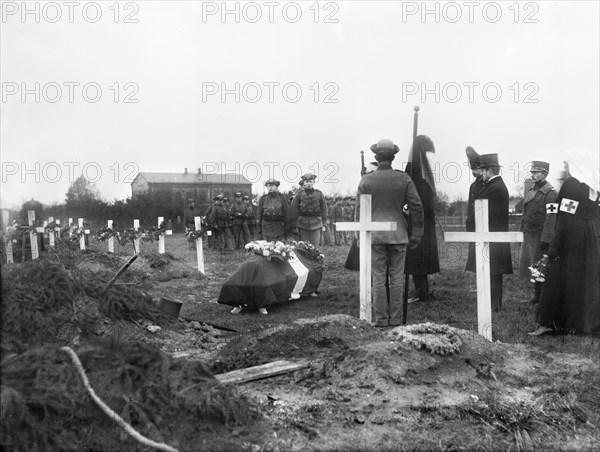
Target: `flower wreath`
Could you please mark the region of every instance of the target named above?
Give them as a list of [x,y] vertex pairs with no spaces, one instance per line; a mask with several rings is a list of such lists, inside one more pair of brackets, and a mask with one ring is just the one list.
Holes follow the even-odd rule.
[[15,221],[12,225],[7,226],[3,232],[2,230],[2,240],[5,242],[11,242],[12,244],[12,241],[17,239],[22,235],[19,224]]
[[45,233],[47,233],[49,234],[57,232],[55,228],[59,228],[60,230],[60,225],[53,221],[46,225],[45,229]]
[[204,232],[203,228],[199,229],[201,230],[197,230],[194,228],[186,228],[185,231],[185,236],[187,237],[187,241],[192,243],[196,241],[197,239],[202,237]]
[[165,221],[162,221],[158,228],[154,227],[150,230],[144,230],[140,236],[143,242],[151,242],[158,241],[161,235],[164,235],[166,231],[166,225]]
[[539,282],[545,282],[546,278],[546,274],[548,270],[550,264],[550,260],[548,255],[543,255],[543,257],[538,261],[531,265],[533,266],[528,267],[531,273],[531,277],[530,282],[534,283]]
[[292,244],[295,250],[307,255],[314,260],[322,263],[326,257],[320,252],[321,251],[309,242],[300,241],[298,242],[293,241]]
[[255,254],[263,257],[270,261],[274,259],[286,261],[293,257],[294,246],[280,241],[275,242],[271,241],[259,240],[257,241],[252,241],[245,245],[245,248],[248,254]]
[[116,237],[119,243],[121,243],[121,237],[119,232],[111,228],[105,227],[99,230],[97,235],[96,238],[97,241],[105,241],[112,237]]

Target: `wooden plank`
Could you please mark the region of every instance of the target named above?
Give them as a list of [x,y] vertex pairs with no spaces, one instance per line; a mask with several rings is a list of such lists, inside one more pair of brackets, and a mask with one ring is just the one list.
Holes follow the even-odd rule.
[[215,376],[219,382],[223,384],[238,383],[244,383],[250,381],[266,378],[298,370],[305,368],[309,366],[309,362],[298,362],[296,363],[282,360],[257,366],[233,371]]
[[510,242],[523,242],[523,232],[492,232],[478,231],[476,232],[445,232],[445,236],[444,238],[446,242]]

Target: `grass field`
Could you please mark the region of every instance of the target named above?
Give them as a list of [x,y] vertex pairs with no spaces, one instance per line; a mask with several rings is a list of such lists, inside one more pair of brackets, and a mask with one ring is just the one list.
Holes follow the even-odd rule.
[[[468,245],[464,243],[445,243],[441,238],[438,242],[441,272],[429,276],[430,290],[433,296],[429,302],[410,304],[408,310],[408,323],[435,322],[477,332],[476,278],[474,273],[465,272]],[[530,299],[533,294],[533,284],[518,278],[519,244],[511,244],[514,274],[504,276],[503,311],[493,313],[493,340],[508,343],[520,343],[538,346],[547,351],[573,352],[600,361],[600,341],[596,338],[584,336],[564,335],[533,337],[527,334],[535,329],[535,306],[521,301]],[[285,323],[297,318],[315,317],[332,314],[347,314],[359,317],[359,297],[358,272],[345,269],[344,265],[349,249],[348,245],[323,247],[322,251],[325,256],[325,269],[318,298],[285,303],[270,308],[268,317],[250,314],[243,316],[248,329],[261,328],[274,324]],[[174,280],[166,284],[166,293],[179,293],[187,302],[182,313],[192,318],[201,317],[227,325],[231,318],[228,307],[216,303],[221,285],[245,258],[246,254],[242,251],[227,253],[204,249],[206,279],[200,294],[187,292],[188,285]],[[195,267],[197,263],[196,250],[190,248],[182,233],[166,237],[166,251]],[[132,254],[131,245],[120,249],[117,244],[116,253]],[[157,243],[144,243],[141,250],[157,249]],[[92,243],[93,248],[106,250],[106,243]]]

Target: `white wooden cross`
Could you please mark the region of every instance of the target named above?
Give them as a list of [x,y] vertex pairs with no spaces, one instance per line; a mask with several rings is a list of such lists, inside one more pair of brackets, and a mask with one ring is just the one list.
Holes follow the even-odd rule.
[[[11,238],[5,242],[5,247],[7,259],[7,263],[14,263],[13,248],[12,242],[12,238]],[[5,230],[8,231],[10,224],[10,215],[8,209],[2,209],[2,224]]]
[[[37,236],[37,227],[35,230],[31,230],[29,234],[30,236],[31,253],[32,259],[37,259],[39,256]],[[35,210],[28,210],[28,223],[30,227],[34,225],[35,219]]]
[[336,230],[341,231],[359,231],[360,250],[359,255],[360,263],[359,276],[360,292],[360,319],[365,320],[370,323],[372,320],[372,307],[371,291],[372,287],[371,274],[371,232],[378,231],[393,231],[397,229],[397,222],[371,222],[372,204],[372,200],[371,195],[360,195],[360,222],[340,222],[336,223]]
[[[197,259],[198,267],[199,271],[203,274],[205,273],[204,263],[203,250],[202,236],[200,235],[196,240]],[[198,216],[194,217],[195,223],[195,230],[200,232],[201,228],[201,217]]]
[[[165,253],[165,237],[163,232],[159,236],[159,241],[158,246],[160,255]],[[158,217],[158,227],[160,230],[161,225],[164,221],[164,217]]]
[[[82,233],[79,240],[80,246],[80,250],[85,250],[85,230],[83,235]],[[83,229],[83,225],[84,219],[82,218],[78,218],[78,227],[80,230]]]
[[523,242],[523,232],[489,232],[488,199],[481,200],[475,200],[475,232],[446,232],[444,236],[445,242],[474,242],[476,246],[476,253],[475,251],[476,262],[477,296],[478,333],[489,340],[492,340],[491,284],[490,275],[490,259],[489,246],[490,242]]
[[[140,251],[140,239],[138,238],[134,238],[133,242],[134,250],[134,254],[138,254]],[[133,222],[133,229],[136,231],[140,228],[139,219],[134,219]]]
[[[108,252],[110,253],[114,253],[114,237],[112,236],[108,238]],[[113,225],[113,220],[107,220],[107,228],[112,229]]]

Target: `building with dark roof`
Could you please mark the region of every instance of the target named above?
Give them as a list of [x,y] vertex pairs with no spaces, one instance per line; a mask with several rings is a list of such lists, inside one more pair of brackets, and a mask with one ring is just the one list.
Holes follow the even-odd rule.
[[197,209],[202,212],[208,207],[214,197],[219,194],[227,196],[233,201],[235,193],[239,191],[248,196],[252,196],[252,183],[241,174],[202,174],[200,167],[196,173],[190,173],[186,167],[182,173],[150,172],[139,172],[131,184],[133,198],[145,196],[157,203],[180,206],[183,211],[187,203],[188,198],[194,199]]

